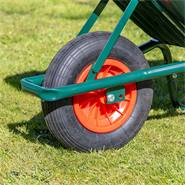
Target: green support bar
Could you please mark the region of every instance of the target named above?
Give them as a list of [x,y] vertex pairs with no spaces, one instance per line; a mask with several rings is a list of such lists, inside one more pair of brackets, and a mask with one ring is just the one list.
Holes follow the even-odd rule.
[[[161,42],[155,39],[153,39],[139,46],[140,50],[145,54],[156,48],[160,49],[163,55],[164,59],[164,63],[167,64],[173,63],[172,58],[172,56],[169,47],[167,45],[160,43]],[[177,108],[181,108],[179,109],[185,110],[185,105],[184,103],[179,101],[177,91],[178,91],[176,82],[173,76],[176,74],[172,74],[174,75],[170,75],[166,76],[168,84],[170,98],[174,107]]]
[[76,95],[81,94],[99,89],[116,87],[131,83],[138,82],[142,81],[170,75],[174,73],[176,73],[185,72],[185,62],[176,62],[178,63],[167,64],[150,68],[135,71],[124,74],[97,80],[91,80],[83,83],[70,85],[61,87],[62,88],[46,88],[42,86],[42,83],[44,79],[44,76],[42,75],[37,76],[33,77],[29,77],[21,80],[21,84],[23,89],[34,94],[39,97],[43,100],[48,101],[53,101],[62,99]]
[[[126,84],[133,83],[165,76],[168,76],[177,73],[185,72],[185,62],[180,62],[158,66],[146,69],[136,71],[116,76],[95,80],[95,75],[99,72],[105,61],[108,56],[116,43],[124,27],[136,8],[140,0],[130,0],[130,1],[115,29],[108,40],[103,50],[98,58],[96,62],[92,67],[90,71],[86,82],[79,84],[74,84],[57,88],[47,88],[42,86],[44,79],[44,75],[37,76],[25,78],[21,80],[21,84],[23,89],[34,94],[40,98],[45,101],[54,101],[70,97],[92,91],[107,88],[106,97],[110,96],[114,94],[116,98],[113,102],[124,100],[124,96],[125,92],[124,85]],[[109,0],[101,0],[94,11],[85,24],[78,35],[88,33],[106,6]],[[155,47],[159,47],[163,53],[166,61],[171,60],[170,56],[164,46],[160,44],[156,43],[156,40],[154,40],[139,47],[145,53],[149,51]],[[151,0],[155,6],[156,0]],[[107,103],[112,103],[112,101],[107,100]],[[113,1],[119,4],[116,0]],[[120,94],[122,95],[120,98]]]
[[106,6],[109,0],[101,0],[91,15],[85,24],[82,28],[79,34],[78,35],[78,36],[83,34],[88,33],[93,26],[100,15]]
[[93,80],[98,72],[99,72],[106,59],[110,53],[117,41],[121,33],[127,22],[137,6],[139,2],[138,0],[131,0],[126,9],[120,20],[117,25],[115,29],[111,35],[103,50],[95,63],[92,67],[88,74],[87,81],[89,80]]

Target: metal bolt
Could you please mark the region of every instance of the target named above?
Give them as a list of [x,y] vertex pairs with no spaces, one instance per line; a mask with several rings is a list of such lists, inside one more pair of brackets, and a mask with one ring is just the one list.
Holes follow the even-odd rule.
[[178,76],[176,73],[173,73],[172,76],[172,78],[176,79]]
[[114,94],[109,94],[107,97],[108,102],[114,102],[115,98]]

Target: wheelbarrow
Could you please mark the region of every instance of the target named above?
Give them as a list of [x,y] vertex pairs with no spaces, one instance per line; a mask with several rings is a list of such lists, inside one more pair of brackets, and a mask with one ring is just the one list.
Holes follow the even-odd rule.
[[[143,125],[148,115],[151,108],[153,96],[152,79],[162,77],[167,77],[170,95],[173,105],[180,108],[185,108],[185,104],[178,99],[175,79],[179,73],[185,72],[185,62],[172,62],[172,56],[167,44],[176,46],[185,47],[185,15],[184,11],[185,5],[185,0],[114,0],[114,3],[124,12],[113,32],[89,32],[109,1],[107,0],[101,0],[85,24],[76,38],[60,49],[52,61],[47,70],[45,75],[41,75],[25,78],[21,80],[22,88],[27,91],[41,98],[44,116],[49,130],[64,146],[81,151],[86,151],[119,148],[123,146],[134,138]],[[129,19],[145,31],[152,39],[144,44],[137,46],[125,37],[120,36],[121,33]],[[150,68],[148,63],[143,55],[156,48],[159,48],[164,56],[164,64],[156,66]]]

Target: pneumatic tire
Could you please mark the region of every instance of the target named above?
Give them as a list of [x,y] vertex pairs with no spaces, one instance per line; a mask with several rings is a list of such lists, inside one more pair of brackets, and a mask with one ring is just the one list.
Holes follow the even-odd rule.
[[[75,149],[79,151],[86,151],[119,148],[123,146],[131,140],[138,133],[147,117],[151,107],[153,96],[152,81],[149,80],[133,84],[129,87],[128,94],[130,93],[130,103],[122,102],[116,106],[118,110],[111,110],[111,106],[108,107],[103,101],[102,96],[99,98],[100,91],[96,91],[96,97],[90,97],[89,101],[84,102],[84,96],[87,101],[90,94],[76,96],[77,98],[73,97],[58,101],[52,102],[42,102],[43,111],[48,128],[53,135],[66,147]],[[111,34],[107,32],[96,32],[82,35],[71,41],[58,52],[49,66],[45,77],[44,86],[50,88],[56,88],[84,81],[89,66],[91,66],[97,59]],[[136,45],[124,37],[120,37],[110,54],[107,62],[104,67],[103,75],[112,76],[123,70],[123,72],[134,71],[140,69],[149,68],[148,62],[145,59],[143,54]],[[119,120],[113,120],[113,115],[118,115]],[[125,112],[118,113],[125,107]],[[92,121],[97,120],[97,125]],[[99,110],[105,107],[105,111]],[[127,111],[127,106],[131,110]],[[118,111],[116,113],[110,111]],[[109,121],[111,125],[107,125]],[[95,112],[98,117],[95,117]]]

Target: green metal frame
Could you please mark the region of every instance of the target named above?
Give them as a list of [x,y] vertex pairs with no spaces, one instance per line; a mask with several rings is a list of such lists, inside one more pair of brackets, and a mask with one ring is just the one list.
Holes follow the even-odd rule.
[[97,60],[91,68],[91,70],[89,72],[87,79],[88,80],[86,81],[95,79],[95,77],[100,70],[106,59],[110,53],[112,49],[116,43],[118,39],[119,38],[121,33],[127,22],[137,6],[139,2],[138,0],[131,0],[126,9],[125,12],[122,16],[113,32],[107,42],[103,50]]
[[[106,59],[110,53],[112,49],[116,43],[121,33],[127,22],[137,6],[139,2],[138,0],[131,0],[126,9],[124,14],[122,16],[113,32],[107,42],[103,50],[97,60],[93,65],[90,70],[87,78],[86,81],[93,80],[94,80],[97,74],[101,69]],[[108,2],[107,0],[101,0],[100,2],[88,20],[80,32],[79,35],[86,33],[90,30],[96,21],[103,10],[106,6]],[[107,91],[107,97],[109,94],[113,94],[115,96],[115,100],[112,102],[107,101],[107,103],[113,103],[121,101],[125,100],[124,99],[125,93],[120,94],[121,92],[125,92],[123,85],[122,87],[114,89],[109,89],[108,93]]]
[[124,74],[106,78],[95,80],[91,80],[83,83],[70,85],[61,87],[62,88],[46,88],[42,86],[42,83],[44,79],[44,75],[42,75],[31,77],[26,78],[21,80],[22,87],[23,89],[32,93],[39,97],[43,100],[48,101],[52,101],[62,99],[76,95],[81,94],[99,89],[116,87],[127,84],[156,78],[169,75],[175,73],[185,72],[185,62],[176,62],[178,63],[167,64],[150,68],[135,71]]
[[[173,63],[173,62],[170,50],[168,46],[164,44],[161,44],[158,40],[154,39],[153,39],[148,42],[145,43],[140,46],[139,47],[141,51],[145,54],[156,48],[160,49],[161,53],[162,52],[164,59],[164,63],[167,64]],[[174,107],[177,108],[182,108],[180,109],[185,110],[185,105],[178,101],[176,83],[173,77],[174,73],[173,75],[170,75],[166,76],[168,85],[169,92],[170,98]],[[184,67],[185,69],[185,66]]]
[[[21,84],[23,89],[34,94],[40,98],[45,101],[54,101],[62,99],[95,90],[105,88],[107,89],[107,95],[114,94],[116,98],[113,102],[106,102],[109,103],[113,103],[119,101],[123,101],[125,97],[125,90],[122,86],[125,84],[147,80],[163,76],[167,76],[169,84],[171,98],[174,104],[179,104],[176,100],[176,95],[172,87],[174,85],[170,75],[174,73],[178,73],[185,72],[185,62],[172,63],[171,53],[166,45],[160,43],[156,40],[152,40],[138,47],[145,53],[146,53],[157,47],[162,51],[166,64],[164,65],[136,71],[125,74],[107,78],[95,80],[96,75],[100,70],[109,54],[116,43],[119,37],[127,22],[139,3],[139,0],[130,0],[130,1],[115,29],[108,40],[103,50],[97,60],[92,67],[87,78],[86,82],[79,84],[75,84],[66,86],[59,88],[46,88],[41,85],[44,80],[44,75],[41,75],[22,79]],[[101,0],[81,30],[78,36],[89,32],[102,12],[106,6],[109,0]],[[113,1],[117,4],[116,0]],[[156,3],[152,0],[151,1],[155,3]]]
[[83,34],[88,33],[93,26],[97,20],[98,18],[101,14],[104,9],[109,1],[110,0],[101,0],[91,15],[85,24],[82,28],[78,35],[78,36]]

